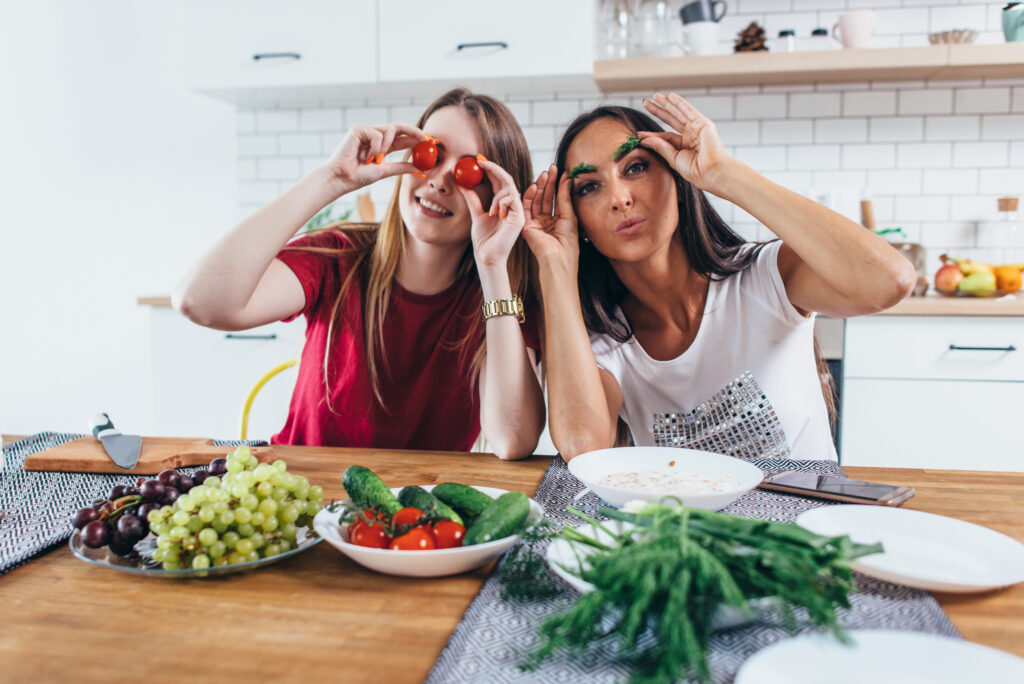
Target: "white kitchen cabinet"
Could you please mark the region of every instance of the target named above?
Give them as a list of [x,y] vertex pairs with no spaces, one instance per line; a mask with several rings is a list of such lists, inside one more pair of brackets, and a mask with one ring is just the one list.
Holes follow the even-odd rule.
[[335,83],[374,83],[377,79],[377,3],[372,1],[342,2],[329,0],[189,0],[185,10],[185,60],[189,84],[195,89],[213,94],[242,89],[287,88],[318,86]]
[[[304,323],[302,317],[290,323],[275,323],[250,330],[230,333],[205,328],[194,324],[169,307],[153,306],[150,311],[153,423],[153,434],[164,436],[186,436],[237,439],[239,419],[246,396],[260,377],[277,365],[299,355],[304,341]],[[284,425],[289,401],[297,374],[296,366],[272,378],[258,394],[250,414],[248,437],[252,439],[267,439]]]
[[492,78],[523,78],[591,74],[593,68],[595,11],[594,0],[523,0],[506,3],[482,3],[469,0],[438,0],[428,3],[411,0],[381,0],[379,56],[381,82]]
[[1024,318],[975,316],[869,316],[846,321],[844,356],[841,451],[843,465],[1011,471],[1024,472],[1024,452],[1015,444],[1024,406]]

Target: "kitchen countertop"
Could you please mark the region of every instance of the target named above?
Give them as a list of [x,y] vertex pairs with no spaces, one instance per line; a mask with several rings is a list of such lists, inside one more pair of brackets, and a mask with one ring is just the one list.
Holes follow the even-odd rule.
[[[179,581],[140,577],[85,565],[64,546],[6,574],[0,581],[0,605],[4,605],[4,628],[0,636],[0,654],[5,678],[14,681],[109,681],[113,675],[122,679],[214,681],[273,680],[371,682],[422,682],[486,577],[490,567],[454,577],[422,580],[380,575],[357,566],[325,542],[295,557],[250,573],[205,580]],[[458,481],[534,493],[550,460],[544,456],[509,463],[483,454],[304,447],[274,447],[292,470],[325,487],[325,501],[343,497],[341,475],[349,464],[360,463],[372,468],[389,484]],[[941,514],[984,525],[1024,542],[1024,474],[848,467],[850,477],[913,486],[917,493],[904,507]],[[966,639],[1024,656],[1024,584],[998,591],[966,595],[934,595]]]

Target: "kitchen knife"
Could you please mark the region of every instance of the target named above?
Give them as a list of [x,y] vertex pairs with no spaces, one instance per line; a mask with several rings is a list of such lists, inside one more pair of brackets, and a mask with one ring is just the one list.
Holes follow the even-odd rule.
[[116,465],[129,470],[134,467],[138,461],[141,451],[141,437],[137,435],[123,435],[114,426],[106,413],[100,413],[93,418],[91,424],[91,431],[94,437],[100,440],[107,454]]

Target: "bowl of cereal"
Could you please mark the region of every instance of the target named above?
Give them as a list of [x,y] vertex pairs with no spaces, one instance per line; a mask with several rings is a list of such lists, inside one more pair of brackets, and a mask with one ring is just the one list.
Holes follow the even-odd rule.
[[675,496],[687,506],[715,511],[722,509],[759,484],[765,475],[760,468],[746,461],[725,455],[696,450],[670,447],[617,447],[582,453],[568,462],[569,471],[599,497],[613,506],[620,507],[630,500],[652,500],[667,496]]

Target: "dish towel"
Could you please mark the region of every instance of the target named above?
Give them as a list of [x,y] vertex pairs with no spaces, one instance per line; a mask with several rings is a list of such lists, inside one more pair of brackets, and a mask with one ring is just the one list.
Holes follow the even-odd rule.
[[[48,449],[84,436],[80,434],[45,432],[3,446],[3,463],[0,472],[0,563],[0,575],[67,542],[73,530],[72,520],[75,513],[99,498],[105,498],[116,484],[135,485],[139,474],[102,474],[24,470],[24,462],[27,455]],[[215,444],[221,446],[264,446],[266,441],[215,440]],[[178,469],[184,472],[195,472],[200,466]]]
[[[538,625],[547,617],[567,609],[580,595],[563,583],[566,590],[550,599],[532,602],[510,602],[501,598],[499,568],[488,578],[460,622],[427,679],[428,684],[527,682],[594,682],[611,684],[629,680],[629,670],[615,659],[618,654],[609,644],[594,645],[579,656],[566,656],[563,652],[549,659],[534,673],[517,669],[527,653],[538,645],[535,635]],[[856,574],[859,591],[851,597],[852,609],[839,611],[840,623],[847,629],[887,629],[916,631],[955,637],[961,636],[929,593]],[[791,636],[775,616],[770,615],[734,628],[717,631],[710,637],[708,653],[713,682],[732,682],[742,663],[760,649]],[[564,509],[569,503],[593,516],[605,504],[590,491],[573,503],[573,499],[585,486],[570,474],[561,458],[554,457],[534,497],[545,511],[545,516],[558,526],[581,523]],[[805,510],[830,503],[755,489],[721,511],[727,513],[778,521],[790,521]],[[748,460],[768,473],[793,470],[847,477],[835,462],[762,459]],[[562,581],[545,569],[557,583]],[[649,632],[643,639],[653,639]]]

